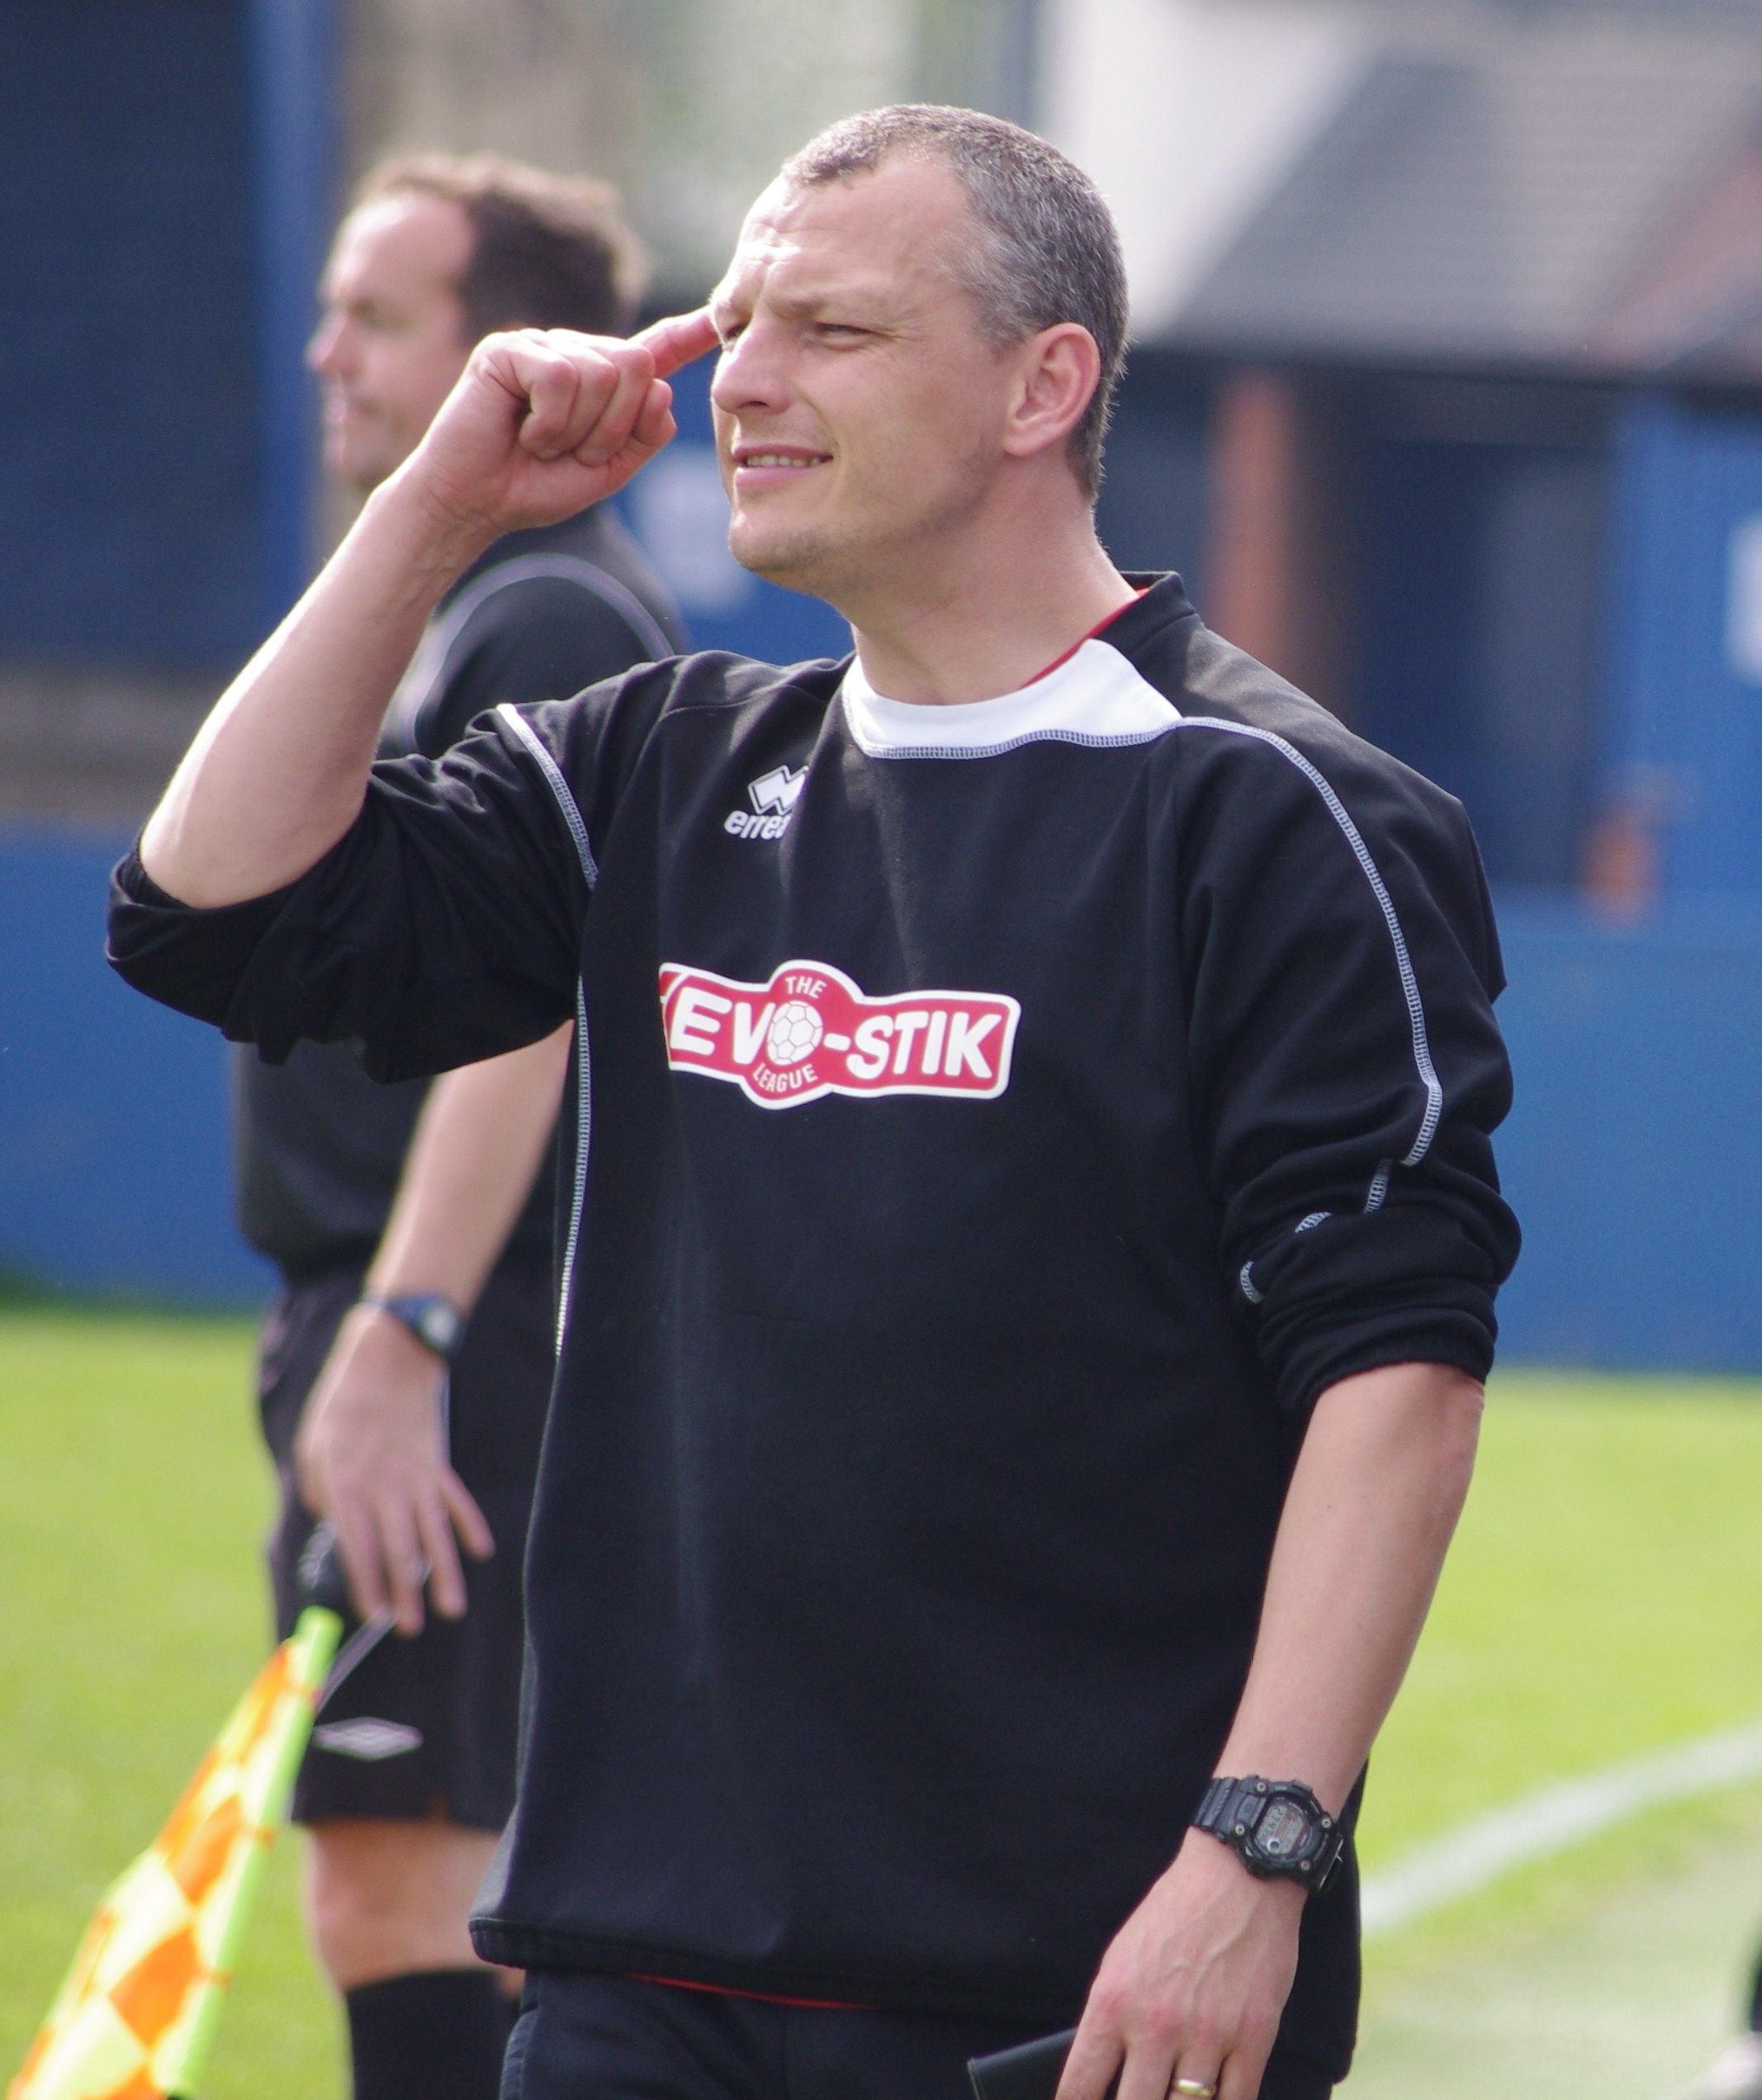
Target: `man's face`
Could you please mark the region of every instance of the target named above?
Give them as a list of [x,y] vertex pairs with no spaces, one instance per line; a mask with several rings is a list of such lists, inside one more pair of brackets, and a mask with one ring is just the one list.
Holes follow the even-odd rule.
[[324,383],[325,462],[339,478],[365,492],[387,477],[414,449],[466,365],[471,347],[457,287],[471,256],[474,233],[463,209],[443,199],[417,195],[395,195],[374,201],[351,213],[340,227],[322,282],[323,318],[307,348],[307,363]]
[[952,258],[978,235],[955,177],[933,164],[896,158],[874,171],[801,191],[777,183],[755,204],[712,306],[724,345],[712,389],[720,462],[733,508],[729,546],[748,569],[831,599],[885,587],[889,574],[922,569],[938,538],[959,529],[981,503],[1003,462],[1001,442],[1014,363],[981,335],[974,301],[953,273]]

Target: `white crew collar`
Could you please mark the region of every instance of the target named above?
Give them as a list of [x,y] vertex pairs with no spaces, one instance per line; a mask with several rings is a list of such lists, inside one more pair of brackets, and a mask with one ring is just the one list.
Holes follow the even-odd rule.
[[942,705],[899,702],[876,693],[855,658],[842,681],[841,695],[850,733],[861,751],[873,757],[988,756],[1033,742],[1054,741],[1102,747],[1141,742],[1164,733],[1181,719],[1174,706],[1144,680],[1123,654],[1105,641],[1091,638],[1061,665],[1027,686],[986,700]]

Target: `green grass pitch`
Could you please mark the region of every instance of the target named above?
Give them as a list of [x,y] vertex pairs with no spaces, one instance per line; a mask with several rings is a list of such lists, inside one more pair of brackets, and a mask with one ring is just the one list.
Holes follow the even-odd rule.
[[[0,1564],[7,1571],[0,1651],[0,2078],[16,2067],[102,1888],[151,1837],[263,1652],[269,1633],[258,1553],[272,1501],[249,1401],[250,1334],[243,1324],[19,1311],[0,1313]],[[1475,1492],[1411,1679],[1375,1756],[1362,1840],[1370,1865],[1537,1784],[1762,1713],[1762,1386],[1513,1374],[1495,1383]],[[298,1837],[277,1846],[202,2100],[331,2100],[342,2088],[338,2026],[303,1946],[295,1905]],[[1371,2004],[1390,1979],[1443,1975],[1543,1917],[1582,1914],[1724,1818],[1759,1834],[1755,1801],[1670,1812],[1647,1831],[1586,1846],[1564,1870],[1527,1873],[1371,1951]]]
[[[6,1569],[7,1609],[0,1615],[0,2080],[15,2071],[102,1889],[152,1837],[265,1653],[272,1633],[258,1551],[272,1505],[271,1481],[251,1419],[251,1334],[245,1324],[18,1312],[0,1314],[0,1566]],[[298,1841],[277,1844],[205,2085],[203,2100],[328,2100],[344,2089],[336,2023],[304,1946],[296,1908]]]

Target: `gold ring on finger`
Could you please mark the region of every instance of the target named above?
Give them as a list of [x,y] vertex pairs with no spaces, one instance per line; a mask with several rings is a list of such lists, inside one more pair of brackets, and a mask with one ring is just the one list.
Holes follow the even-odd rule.
[[1216,2085],[1195,2079],[1182,2078],[1175,2079],[1172,2089],[1176,2094],[1183,2096],[1183,2100],[1215,2100]]

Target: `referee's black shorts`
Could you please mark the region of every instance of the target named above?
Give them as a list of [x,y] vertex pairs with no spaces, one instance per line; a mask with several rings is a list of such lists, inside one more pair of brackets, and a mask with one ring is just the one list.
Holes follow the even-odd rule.
[[[463,1561],[469,1606],[462,1619],[446,1622],[429,1611],[419,1637],[388,1634],[339,1685],[324,1709],[296,1786],[292,1815],[305,1824],[339,1818],[436,1819],[499,1832],[513,1807],[523,1641],[522,1568],[539,1449],[553,1368],[553,1279],[548,1253],[518,1248],[504,1257],[478,1301],[449,1382],[451,1459],[487,1519],[497,1549],[489,1562]],[[301,1411],[344,1316],[360,1293],[359,1272],[335,1271],[288,1287],[272,1304],[262,1334],[258,1391],[263,1429],[277,1469],[282,1507],[268,1547],[278,1631],[285,1638],[297,1615],[296,1562],[315,1520],[296,1494],[291,1453]]]

